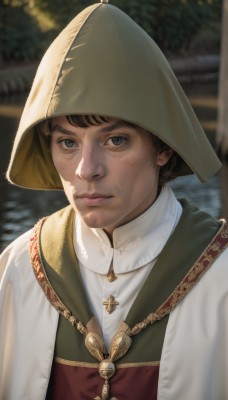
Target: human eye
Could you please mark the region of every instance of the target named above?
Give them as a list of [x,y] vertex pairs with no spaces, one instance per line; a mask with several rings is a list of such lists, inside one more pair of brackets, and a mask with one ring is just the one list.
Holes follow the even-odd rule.
[[66,150],[70,150],[76,147],[77,147],[77,145],[75,141],[71,139],[67,138],[63,138],[65,139],[59,139],[59,141],[58,141],[62,147],[62,148]]
[[112,147],[121,147],[125,146],[128,142],[128,138],[126,136],[120,135],[116,135],[111,137],[107,140],[107,144]]

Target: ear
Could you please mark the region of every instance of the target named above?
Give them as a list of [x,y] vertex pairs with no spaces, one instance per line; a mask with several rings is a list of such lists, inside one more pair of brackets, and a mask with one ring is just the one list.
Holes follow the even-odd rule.
[[164,166],[169,160],[172,156],[174,152],[173,149],[169,148],[161,150],[157,153],[156,160],[156,164],[160,167]]

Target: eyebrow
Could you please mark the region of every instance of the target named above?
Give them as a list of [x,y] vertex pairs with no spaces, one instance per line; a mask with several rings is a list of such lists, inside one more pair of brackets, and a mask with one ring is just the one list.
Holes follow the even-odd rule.
[[68,135],[73,135],[75,134],[71,131],[62,127],[61,125],[57,124],[55,124],[51,129],[51,133],[58,132]]
[[128,122],[120,121],[116,121],[118,122],[114,122],[107,127],[101,127],[101,132],[110,132],[114,130],[125,128],[134,128],[136,127],[135,124]]

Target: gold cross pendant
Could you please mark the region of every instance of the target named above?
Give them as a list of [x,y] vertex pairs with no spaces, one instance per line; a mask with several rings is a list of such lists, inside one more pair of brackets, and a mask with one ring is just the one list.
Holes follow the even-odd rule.
[[119,301],[118,303],[115,298],[111,295],[106,299],[106,300],[102,302],[103,306],[104,304],[105,306],[106,311],[110,314],[114,311],[117,305],[119,305]]

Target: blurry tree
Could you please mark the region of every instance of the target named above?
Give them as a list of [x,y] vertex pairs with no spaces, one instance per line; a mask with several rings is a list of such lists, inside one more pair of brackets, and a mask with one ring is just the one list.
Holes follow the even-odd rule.
[[[222,0],[129,0],[112,0],[110,3],[119,7],[134,19],[140,26],[147,31],[164,51],[174,52],[187,51],[196,35],[202,28],[207,31],[207,35],[210,35],[210,31],[215,31],[215,23],[220,22],[221,14]],[[96,2],[89,0],[55,0],[36,0],[34,3],[39,9],[48,13],[49,17],[55,20],[58,29],[60,29],[81,10],[87,6]]]
[[163,51],[173,53],[188,50],[192,41],[202,28],[207,30],[214,29],[214,22],[220,21],[221,15],[222,0],[145,0],[141,1],[135,0],[117,0],[112,2],[117,4],[125,11],[151,35]]
[[95,3],[97,1],[81,0],[34,0],[33,6],[47,15],[49,19],[52,19],[55,23],[57,31],[58,30],[62,29],[73,17],[83,9],[88,6]]
[[217,141],[222,158],[223,163],[222,168],[220,173],[221,183],[221,190],[222,215],[228,222],[228,0],[224,0],[223,5],[222,32],[221,60],[220,68],[219,89],[219,97],[218,118]]
[[37,58],[37,53],[39,52],[40,34],[36,21],[29,13],[27,9],[27,1],[19,0],[0,0],[0,49],[1,59],[9,61],[16,60],[29,60]]
[[[203,29],[206,34],[203,40],[211,43],[211,39],[218,30],[220,19],[222,0],[114,0],[110,0],[110,3],[119,7],[128,14],[153,37],[164,52],[169,53],[181,53],[189,51],[194,40]],[[4,58],[32,58],[36,55],[40,48],[40,43],[45,48],[57,33],[79,12],[87,6],[94,4],[97,0],[0,0],[0,51]],[[44,30],[46,43],[40,39],[44,37],[40,36]],[[201,49],[206,46],[202,45]]]
[[221,58],[220,68],[219,91],[218,125],[217,134],[217,142],[223,155],[227,155],[228,159],[228,0],[224,0],[223,10],[222,29],[222,35]]

